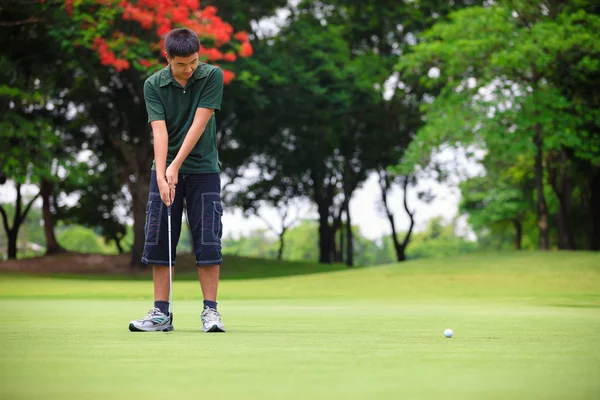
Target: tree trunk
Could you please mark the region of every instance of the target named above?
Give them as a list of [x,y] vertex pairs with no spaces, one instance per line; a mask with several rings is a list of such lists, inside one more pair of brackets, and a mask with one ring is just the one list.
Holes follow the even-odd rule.
[[16,230],[11,230],[11,231],[7,233],[8,243],[8,258],[9,260],[13,260],[17,258],[17,240],[18,236]]
[[120,239],[116,237],[113,239],[120,255],[124,253],[121,243],[121,239]]
[[328,205],[324,201],[320,201],[317,205],[319,214],[319,263],[332,263],[331,254],[331,228],[329,224],[329,209]]
[[25,220],[27,215],[35,200],[39,197],[40,193],[33,197],[25,207],[26,208],[22,211],[23,206],[22,201],[21,184],[16,184],[16,196],[15,212],[12,227],[9,226],[8,215],[0,203],[0,213],[2,216],[3,225],[5,230],[8,241],[7,247],[8,259],[17,259],[17,247],[18,233],[22,224]]
[[282,260],[283,251],[284,249],[284,236],[286,232],[287,228],[285,227],[283,227],[282,231],[279,236],[279,244],[278,255],[277,259],[280,260]]
[[541,127],[538,123],[535,128],[534,143],[536,147],[535,166],[535,183],[537,194],[537,223],[539,231],[538,242],[538,248],[541,250],[549,250],[549,237],[548,214],[547,205],[544,192],[544,184],[543,147],[541,132]]
[[[549,156],[548,174],[550,183],[559,201],[558,216],[559,249],[575,250],[576,247],[570,214],[571,204],[571,188],[570,179],[568,175],[568,158],[564,149],[559,153],[560,160],[558,161]],[[560,181],[558,176],[560,174]]]
[[46,242],[46,255],[65,253],[66,251],[58,242],[55,235],[54,226],[54,220],[51,208],[53,184],[46,179],[42,178],[40,184],[40,193],[43,201],[42,210],[44,225],[44,230]]
[[397,250],[399,261],[406,261],[405,251],[409,243],[412,232],[414,228],[415,221],[414,220],[414,213],[409,210],[407,202],[407,195],[408,187],[410,179],[410,176],[405,176],[403,183],[403,205],[406,212],[409,216],[410,222],[409,229],[405,237],[400,250]]
[[353,241],[353,236],[351,219],[351,215],[349,209],[349,202],[345,202],[346,224],[346,240],[347,244],[346,249],[346,265],[349,267],[353,267],[353,248],[354,250]]
[[330,215],[330,211],[333,201],[334,187],[329,183],[325,185],[322,178],[319,173],[312,171],[311,175],[313,190],[313,200],[316,204],[319,215],[319,263],[331,263],[333,259],[333,255],[336,248],[331,246],[336,242],[333,236],[335,232],[332,228],[329,222]]
[[515,249],[517,250],[521,250],[522,242],[522,224],[520,219],[516,218],[513,220],[513,224],[515,228],[515,237],[514,241]]
[[410,224],[409,229],[402,243],[399,242],[395,225],[394,216],[389,208],[387,195],[392,183],[388,173],[383,169],[379,171],[380,173],[380,185],[382,193],[382,200],[392,231],[391,235],[396,253],[397,261],[401,262],[406,260],[406,248],[409,244],[411,235],[414,227],[414,212],[411,213],[408,207],[407,200],[407,191],[410,179],[410,176],[403,177],[403,202],[404,208],[410,219]]
[[131,251],[131,258],[130,265],[133,267],[145,267],[141,260],[143,254],[145,239],[146,209],[149,190],[149,184],[148,179],[139,179],[142,177],[138,177],[138,181],[129,185],[132,198],[132,213],[134,221],[133,226],[134,239]]
[[343,262],[344,260],[343,256],[344,254],[344,231],[340,226],[339,233],[339,250],[336,255],[336,262]]
[[596,251],[600,251],[600,168],[594,173],[590,182],[590,215],[592,219],[592,228],[590,234],[590,249]]

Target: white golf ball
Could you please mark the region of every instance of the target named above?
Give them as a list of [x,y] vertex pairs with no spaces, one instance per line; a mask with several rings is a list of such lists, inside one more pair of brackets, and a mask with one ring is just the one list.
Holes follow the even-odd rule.
[[446,329],[444,332],[444,336],[447,338],[451,338],[453,335],[453,331],[450,329]]

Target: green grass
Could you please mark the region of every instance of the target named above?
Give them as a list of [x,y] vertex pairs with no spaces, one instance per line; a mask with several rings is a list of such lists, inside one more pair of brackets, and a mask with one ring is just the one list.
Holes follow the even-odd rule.
[[[223,335],[202,334],[199,323],[200,289],[192,279],[194,271],[184,270],[174,282],[176,332],[151,334],[127,332],[127,322],[148,310],[153,286],[147,278],[137,279],[62,276],[0,275],[0,305],[5,325],[0,336],[0,398],[13,399],[58,398],[99,399],[112,398],[155,398],[184,399],[209,396],[221,399],[355,399],[378,398],[419,399],[600,399],[600,253],[512,253],[460,257],[450,260],[423,260],[387,266],[348,270],[332,267],[231,258],[224,268],[219,307],[229,332]],[[444,338],[443,329],[451,327],[456,335],[451,339]]]

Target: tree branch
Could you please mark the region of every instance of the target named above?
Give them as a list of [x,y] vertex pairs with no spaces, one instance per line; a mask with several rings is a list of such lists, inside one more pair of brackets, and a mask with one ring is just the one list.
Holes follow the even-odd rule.
[[402,245],[404,249],[408,245],[412,231],[414,227],[414,212],[412,213],[409,211],[407,201],[407,190],[409,182],[409,176],[406,176],[404,180],[403,189],[404,193],[403,194],[403,201],[405,210],[409,216],[411,222],[410,223],[409,229],[406,235]]
[[3,222],[4,227],[7,234],[8,235],[10,231],[10,228],[8,224],[8,216],[3,206],[0,203],[0,214],[2,214]]
[[9,27],[18,26],[40,22],[47,22],[46,18],[41,18],[31,17],[29,18],[24,20],[12,21],[0,21],[0,26],[3,27]]
[[13,229],[17,226],[19,225],[19,217],[21,213],[22,203],[21,184],[17,182],[16,186],[16,190],[17,194],[15,208],[15,214],[13,220]]
[[31,200],[30,200],[25,209],[22,215],[22,219],[23,221],[26,217],[32,206],[35,201],[40,196],[41,192],[40,190]]

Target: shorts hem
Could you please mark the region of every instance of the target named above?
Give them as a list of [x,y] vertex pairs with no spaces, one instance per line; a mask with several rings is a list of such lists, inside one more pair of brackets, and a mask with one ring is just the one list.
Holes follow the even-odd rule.
[[223,262],[222,258],[217,260],[200,261],[196,261],[196,266],[203,266],[218,265],[216,264],[221,265]]
[[[144,257],[142,257],[141,262],[148,265],[167,266],[169,266],[169,262],[168,261],[160,260],[156,260],[148,259]],[[175,262],[173,262],[172,261],[171,266],[175,266]]]

